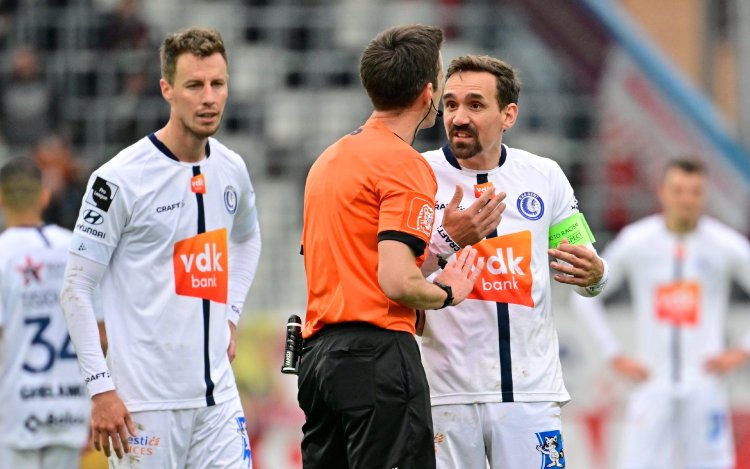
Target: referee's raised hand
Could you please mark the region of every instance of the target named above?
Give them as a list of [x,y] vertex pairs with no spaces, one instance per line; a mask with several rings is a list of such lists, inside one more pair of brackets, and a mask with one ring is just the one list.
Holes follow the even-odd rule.
[[484,258],[481,258],[475,263],[478,251],[471,246],[466,246],[463,250],[448,263],[440,274],[435,277],[434,281],[447,285],[451,287],[454,299],[450,306],[457,305],[466,298],[472,289],[484,267]]

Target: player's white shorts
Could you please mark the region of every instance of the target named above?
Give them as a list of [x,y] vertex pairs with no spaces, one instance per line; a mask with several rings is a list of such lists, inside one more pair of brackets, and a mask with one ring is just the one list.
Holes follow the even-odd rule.
[[488,465],[492,469],[537,469],[541,467],[558,468],[565,467],[565,459],[561,429],[560,404],[555,402],[509,402],[503,403],[442,405],[433,406],[432,410],[437,464],[437,469],[486,469]]
[[227,402],[213,406],[193,409],[156,411],[133,412],[131,416],[136,426],[136,437],[129,437],[130,452],[121,460],[113,453],[109,460],[110,469],[136,468],[149,469],[155,468],[166,469],[252,469],[251,453],[243,410],[238,397]]
[[23,469],[53,469],[70,468],[75,469],[79,467],[81,452],[81,448],[74,448],[62,446],[50,446],[39,449],[29,450],[23,450],[0,444],[0,467],[4,468]]
[[633,392],[628,403],[623,428],[623,436],[619,457],[622,469],[642,469],[682,467],[690,469],[726,469],[735,467],[734,447],[729,410],[728,399],[724,386],[715,380],[707,380],[698,385],[691,386],[689,390],[676,390],[669,384],[647,383]]

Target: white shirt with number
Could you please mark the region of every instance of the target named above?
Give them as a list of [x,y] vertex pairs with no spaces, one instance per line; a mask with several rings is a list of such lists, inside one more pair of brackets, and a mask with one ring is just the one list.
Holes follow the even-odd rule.
[[423,153],[435,172],[438,183],[435,229],[429,250],[446,258],[454,252],[451,241],[442,228],[443,211],[452,198],[457,184],[463,188],[460,209],[466,209],[485,189],[506,193],[507,206],[496,232],[474,246],[485,260],[485,267],[469,297],[457,306],[427,312],[422,341],[423,359],[430,387],[432,405],[522,401],[543,401],[564,402],[571,399],[564,385],[558,350],[558,337],[554,326],[551,299],[551,282],[548,253],[549,228],[578,212],[577,202],[572,188],[557,162],[524,151],[503,146],[500,165],[490,170],[462,169],[447,146],[442,149]]
[[58,226],[49,225],[42,227],[15,227],[6,229],[0,236],[0,326],[2,330],[0,365],[0,444],[20,449],[35,449],[52,445],[80,448],[84,445],[88,434],[90,403],[69,336],[59,301],[71,232]]
[[90,390],[97,388],[96,381],[112,379],[119,395],[130,411],[160,410],[193,408],[225,402],[238,394],[227,354],[229,339],[227,294],[228,284],[228,251],[231,242],[242,242],[253,236],[256,225],[255,195],[246,167],[241,157],[213,138],[208,139],[205,159],[195,164],[181,162],[152,134],[125,149],[94,172],[90,178],[70,247],[71,252],[108,266],[101,283],[103,309],[109,342],[108,369],[94,370],[85,376]]
[[[750,244],[744,236],[713,218],[703,216],[694,231],[681,235],[668,231],[663,215],[652,215],[625,227],[602,253],[610,268],[609,284],[606,292],[596,299],[574,299],[573,307],[582,317],[595,336],[606,356],[610,358],[621,352],[619,342],[603,318],[602,300],[613,293],[627,281],[636,321],[634,350],[624,352],[636,358],[649,368],[651,383],[676,383],[687,384],[708,377],[704,365],[707,359],[723,351],[727,347],[725,325],[732,279],[736,279],[746,292],[750,292]],[[750,333],[744,337],[742,346],[750,352]]]

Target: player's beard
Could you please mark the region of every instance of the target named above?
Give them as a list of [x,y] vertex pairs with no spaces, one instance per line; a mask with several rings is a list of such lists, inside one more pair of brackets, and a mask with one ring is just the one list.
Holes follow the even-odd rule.
[[[456,158],[460,160],[465,160],[473,157],[482,152],[483,148],[478,137],[478,133],[474,127],[469,124],[458,126],[451,126],[449,133],[449,145]],[[455,133],[459,131],[469,133],[474,141],[470,143],[464,142],[455,142],[454,139]]]
[[187,132],[195,137],[200,140],[207,138],[214,135],[218,130],[220,126],[223,116],[223,114],[219,115],[215,125],[211,127],[201,126],[197,124],[192,124],[184,120],[181,121],[183,127]]

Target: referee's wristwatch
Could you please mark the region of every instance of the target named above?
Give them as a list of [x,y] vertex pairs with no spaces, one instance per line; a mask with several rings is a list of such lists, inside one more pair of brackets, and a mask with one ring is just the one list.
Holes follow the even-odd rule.
[[451,286],[435,281],[432,283],[437,286],[446,292],[447,296],[444,303],[441,307],[436,309],[441,309],[451,305],[454,299]]

